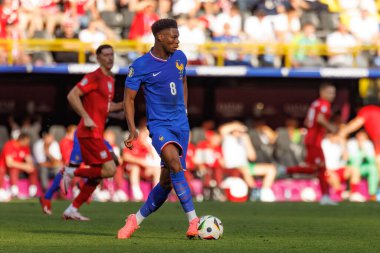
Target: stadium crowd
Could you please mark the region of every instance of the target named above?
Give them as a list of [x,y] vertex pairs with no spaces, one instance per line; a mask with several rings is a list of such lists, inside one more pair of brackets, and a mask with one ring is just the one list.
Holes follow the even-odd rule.
[[[242,186],[251,189],[249,198],[253,201],[276,202],[276,197],[272,189],[276,180],[287,178],[313,178],[317,174],[306,175],[289,172],[288,168],[304,165],[305,153],[304,139],[307,130],[299,126],[298,120],[289,117],[283,127],[273,130],[262,120],[255,120],[254,125],[247,125],[237,121],[228,122],[217,126],[213,120],[205,120],[202,125],[191,130],[191,138],[188,149],[186,178],[190,183],[194,199],[198,201],[209,200],[225,201],[234,200],[229,191]],[[44,131],[40,119],[26,118],[20,125],[10,116],[7,126],[1,126],[0,161],[0,201],[7,201],[11,198],[23,198],[34,197],[45,192],[54,177],[69,161],[76,126],[72,125],[65,127],[61,125],[55,125]],[[151,144],[148,131],[143,120],[139,124],[139,137],[132,150],[125,148],[123,141],[127,133],[118,126],[109,126],[105,132],[104,137],[112,146],[120,164],[114,177],[103,181],[92,197],[99,201],[142,201],[146,196],[145,192],[158,182],[160,173],[160,159]],[[379,179],[374,146],[363,129],[348,139],[343,139],[337,134],[328,134],[322,143],[327,167],[326,175],[331,188],[331,192],[341,200],[347,199],[356,202],[362,202],[368,199],[357,191],[357,184],[365,179],[369,188],[365,190],[369,200],[376,200]],[[67,196],[59,195],[55,197],[62,198],[75,196],[83,183],[79,179],[72,182],[72,195]],[[18,181],[21,177],[25,182],[28,177],[28,195],[20,194]],[[239,178],[238,182],[231,180]]]
[[[224,50],[224,65],[271,66],[280,67],[283,63],[283,58],[275,45],[293,45],[292,62],[293,67],[315,67],[328,66],[337,67],[358,66],[363,67],[380,66],[379,9],[380,1],[374,0],[164,0],[2,0],[0,6],[0,39],[7,39],[14,42],[12,49],[8,48],[5,43],[0,43],[0,64],[5,64],[10,50],[15,64],[34,64],[38,65],[78,61],[78,54],[74,45],[66,44],[62,51],[48,52],[27,52],[18,40],[36,38],[49,40],[60,39],[78,39],[83,42],[90,43],[95,48],[104,41],[134,40],[152,44],[153,38],[150,32],[150,25],[160,18],[175,17],[179,23],[181,46],[188,56],[189,64],[204,65],[215,65],[215,54],[208,52],[206,53],[198,47],[208,42],[220,42],[232,45]],[[117,61],[119,65],[129,64],[137,57],[136,53],[119,53]],[[239,43],[251,43],[249,53],[240,51]],[[88,54],[87,61],[92,63],[95,58]],[[318,47],[322,44],[326,44],[326,48]],[[354,47],[362,47],[358,51]]]

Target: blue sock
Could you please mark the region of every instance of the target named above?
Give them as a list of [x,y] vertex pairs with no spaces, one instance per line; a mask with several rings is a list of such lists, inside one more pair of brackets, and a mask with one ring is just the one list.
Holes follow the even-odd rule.
[[158,183],[151,191],[148,197],[148,198],[144,204],[140,209],[140,212],[142,216],[147,217],[152,213],[159,209],[166,200],[171,190],[169,190],[162,188],[160,184]]
[[191,211],[194,211],[194,207],[191,193],[190,188],[186,180],[184,175],[184,171],[180,171],[182,172],[174,173],[170,173],[172,184],[177,195],[181,203],[183,210],[187,213]]
[[62,179],[62,174],[60,171],[55,177],[53,183],[50,187],[45,194],[45,199],[49,199],[48,200],[52,199],[53,194],[59,190],[60,188],[60,183]]

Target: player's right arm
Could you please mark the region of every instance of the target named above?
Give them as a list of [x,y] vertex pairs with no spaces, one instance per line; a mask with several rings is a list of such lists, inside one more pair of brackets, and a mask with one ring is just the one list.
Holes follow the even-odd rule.
[[337,129],[337,127],[329,122],[324,115],[325,114],[319,113],[317,116],[317,123],[318,123],[328,130],[329,132],[336,133]]
[[348,123],[339,133],[339,134],[341,137],[345,137],[350,134],[358,130],[364,125],[365,121],[365,120],[363,117],[357,116]]
[[[84,125],[89,128],[93,128],[97,126],[96,125],[86,111],[83,105],[81,98],[85,93],[90,91],[94,89],[94,85],[90,84],[86,84],[88,83],[88,77],[85,77],[82,81],[71,89],[67,97],[68,101],[71,106],[77,113],[79,115],[83,118],[84,122]],[[79,85],[82,86],[82,89],[79,88]]]
[[125,82],[124,97],[123,105],[124,103],[124,110],[129,132],[129,136],[124,142],[125,146],[130,149],[134,148],[132,142],[137,139],[138,135],[134,119],[135,115],[135,110],[134,103],[136,96],[141,84],[143,83],[144,79],[143,69],[146,65],[142,65],[139,57],[132,65],[129,69],[129,73]]
[[126,88],[124,92],[124,105],[125,115],[129,131],[129,135],[127,139],[126,141],[125,139],[125,144],[127,148],[133,148],[132,142],[137,139],[138,135],[134,119],[135,113],[134,101],[137,94],[137,91],[136,91]]

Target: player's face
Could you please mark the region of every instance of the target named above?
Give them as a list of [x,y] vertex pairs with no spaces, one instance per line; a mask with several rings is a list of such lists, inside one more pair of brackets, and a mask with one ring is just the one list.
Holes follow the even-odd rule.
[[327,87],[321,91],[321,94],[322,98],[326,99],[327,101],[332,102],[334,101],[336,95],[336,91],[335,87],[331,86],[329,86]]
[[161,42],[163,47],[166,52],[171,54],[175,52],[178,49],[179,45],[179,33],[178,29],[172,28],[168,29],[166,29],[162,31],[161,38]]
[[100,65],[105,68],[109,70],[111,70],[113,66],[114,62],[114,52],[112,48],[104,48],[101,52],[97,57],[97,59]]

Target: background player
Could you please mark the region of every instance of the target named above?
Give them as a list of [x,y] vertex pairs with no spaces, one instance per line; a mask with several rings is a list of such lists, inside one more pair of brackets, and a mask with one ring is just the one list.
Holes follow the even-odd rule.
[[[40,202],[42,209],[42,210],[45,214],[50,215],[52,214],[51,201],[54,194],[56,192],[61,188],[60,186],[62,178],[62,172],[59,172],[55,177],[53,183],[43,196],[40,197]],[[79,168],[82,163],[82,156],[78,139],[76,134],[75,132],[73,141],[73,145],[69,159],[65,161],[66,165],[65,169],[70,168]],[[113,150],[111,146],[108,142],[104,140],[104,142],[115,161],[118,165],[118,160],[116,156],[113,152]]]
[[143,84],[147,107],[147,123],[153,145],[157,152],[161,156],[162,166],[160,181],[151,191],[147,200],[137,213],[129,215],[124,227],[119,230],[118,235],[119,239],[129,238],[144,219],[159,208],[166,200],[173,186],[189,221],[190,225],[186,235],[190,238],[197,236],[197,224],[199,220],[194,209],[190,189],[184,175],[186,153],[189,139],[189,126],[186,112],[187,100],[187,84],[185,67],[187,63],[187,59],[183,52],[177,49],[179,45],[179,34],[176,21],[171,19],[162,19],[155,22],[152,26],[152,31],[155,38],[155,43],[151,51],[136,60],[131,66],[126,80],[124,97],[126,118],[130,134],[125,143],[128,148],[133,148],[132,141],[137,139],[138,135],[134,120],[134,101],[138,90]]
[[321,85],[319,92],[320,93],[320,97],[312,103],[308,110],[308,112],[305,121],[305,126],[309,129],[305,138],[306,153],[306,162],[308,167],[289,167],[286,172],[290,174],[295,173],[303,173],[312,174],[316,172],[318,173],[318,177],[322,194],[322,198],[320,200],[320,205],[337,205],[329,196],[329,185],[327,181],[326,174],[325,160],[321,144],[326,132],[326,130],[330,132],[335,133],[337,130],[336,126],[330,123],[329,120],[331,116],[331,102],[334,101],[336,93],[336,89],[331,83],[326,83]]
[[78,207],[82,205],[91,195],[99,183],[99,179],[111,177],[115,174],[116,169],[116,165],[108,149],[103,140],[103,134],[106,120],[109,112],[122,109],[122,103],[113,103],[112,100],[114,96],[114,79],[111,71],[114,61],[114,52],[112,46],[108,45],[102,45],[97,48],[96,52],[97,60],[100,65],[98,69],[93,72],[86,74],[82,80],[74,87],[70,91],[67,98],[71,106],[81,117],[78,127],[77,134],[84,163],[90,166],[90,168],[80,168],[76,169],[70,168],[64,171],[63,179],[66,190],[70,182],[71,178],[75,176],[88,178],[80,193],[69,207],[64,211],[63,216],[64,219],[88,220],[88,218],[82,216],[78,211]]

